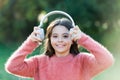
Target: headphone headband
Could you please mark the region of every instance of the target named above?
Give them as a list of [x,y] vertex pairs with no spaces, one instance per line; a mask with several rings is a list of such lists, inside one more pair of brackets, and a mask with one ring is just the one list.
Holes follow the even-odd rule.
[[37,27],[42,27],[43,24],[45,19],[50,16],[54,14],[60,14],[64,15],[69,18],[70,22],[71,21],[73,26],[75,26],[75,24],[71,16],[65,12],[56,10],[57,11],[52,11],[46,14],[40,22],[39,26]]

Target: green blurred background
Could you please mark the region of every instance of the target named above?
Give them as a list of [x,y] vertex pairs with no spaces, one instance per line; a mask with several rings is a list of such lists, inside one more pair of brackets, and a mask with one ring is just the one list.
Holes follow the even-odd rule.
[[[30,80],[32,79],[28,79],[17,77],[7,73],[4,69],[4,65],[9,56],[16,50],[32,31],[33,30],[33,26],[35,26],[39,25],[39,22],[42,16],[49,12],[53,10],[61,10],[66,12],[71,15],[77,25],[79,25],[80,29],[105,46],[109,49],[115,58],[115,62],[113,66],[108,69],[101,74],[94,78],[94,80],[120,80],[120,75],[119,77],[120,71],[120,61],[119,63],[120,57],[120,35],[120,0],[58,0],[60,1],[52,0],[0,0],[0,56],[0,80]],[[41,53],[42,51],[42,47],[41,45],[35,52],[34,51],[32,55],[39,54],[41,49]],[[50,21],[49,19],[48,21],[45,25],[47,25]],[[47,28],[44,26],[45,30]]]

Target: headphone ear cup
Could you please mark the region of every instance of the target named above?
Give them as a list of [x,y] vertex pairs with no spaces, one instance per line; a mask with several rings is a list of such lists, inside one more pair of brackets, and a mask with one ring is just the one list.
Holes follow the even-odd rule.
[[44,31],[42,27],[41,29],[40,27],[39,32],[41,34],[36,36],[38,37],[42,40],[44,40]]

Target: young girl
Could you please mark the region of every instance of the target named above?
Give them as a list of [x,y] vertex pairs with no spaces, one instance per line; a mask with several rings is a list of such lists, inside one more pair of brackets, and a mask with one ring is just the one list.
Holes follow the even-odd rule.
[[[99,43],[92,39],[91,37],[80,31],[79,27],[77,25],[76,27],[72,26],[72,24],[68,19],[62,18],[63,19],[58,19],[54,21],[48,26],[47,30],[45,48],[45,54],[34,56],[30,58],[26,59],[26,57],[27,55],[32,53],[33,50],[41,44],[42,44],[42,40],[38,37],[35,35],[40,35],[39,29],[41,28],[37,27],[34,27],[34,29],[30,36],[27,39],[14,53],[8,60],[5,66],[6,70],[10,73],[21,76],[26,77],[30,77],[35,79],[33,80],[91,80],[94,76],[103,71],[112,65],[114,61],[112,54],[104,47]],[[79,45],[83,47],[89,51],[91,53],[83,52],[79,52],[78,48],[78,44]]]

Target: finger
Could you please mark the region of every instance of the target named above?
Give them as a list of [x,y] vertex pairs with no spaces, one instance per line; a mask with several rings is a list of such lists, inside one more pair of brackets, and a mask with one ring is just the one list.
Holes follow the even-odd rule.
[[40,30],[40,28],[36,26],[34,27],[34,31]]
[[80,26],[76,25],[75,28],[79,29],[79,27]]
[[32,39],[37,42],[42,42],[42,41],[38,36],[34,35],[33,34]]
[[41,42],[43,41],[39,38],[38,38],[33,39],[37,42]]
[[35,32],[34,30],[34,34],[40,35],[41,31],[40,33],[40,30],[36,30]]
[[35,26],[34,29],[34,31],[37,30],[37,26]]
[[72,39],[74,41],[76,41],[81,38],[81,32],[80,28],[76,25],[75,27],[70,29],[71,40]]
[[69,32],[71,36],[73,33],[73,28],[71,28]]
[[74,28],[72,30],[72,34],[76,34],[78,30]]
[[36,36],[42,34],[39,32],[41,31],[35,28],[33,29],[35,29],[32,34]]

